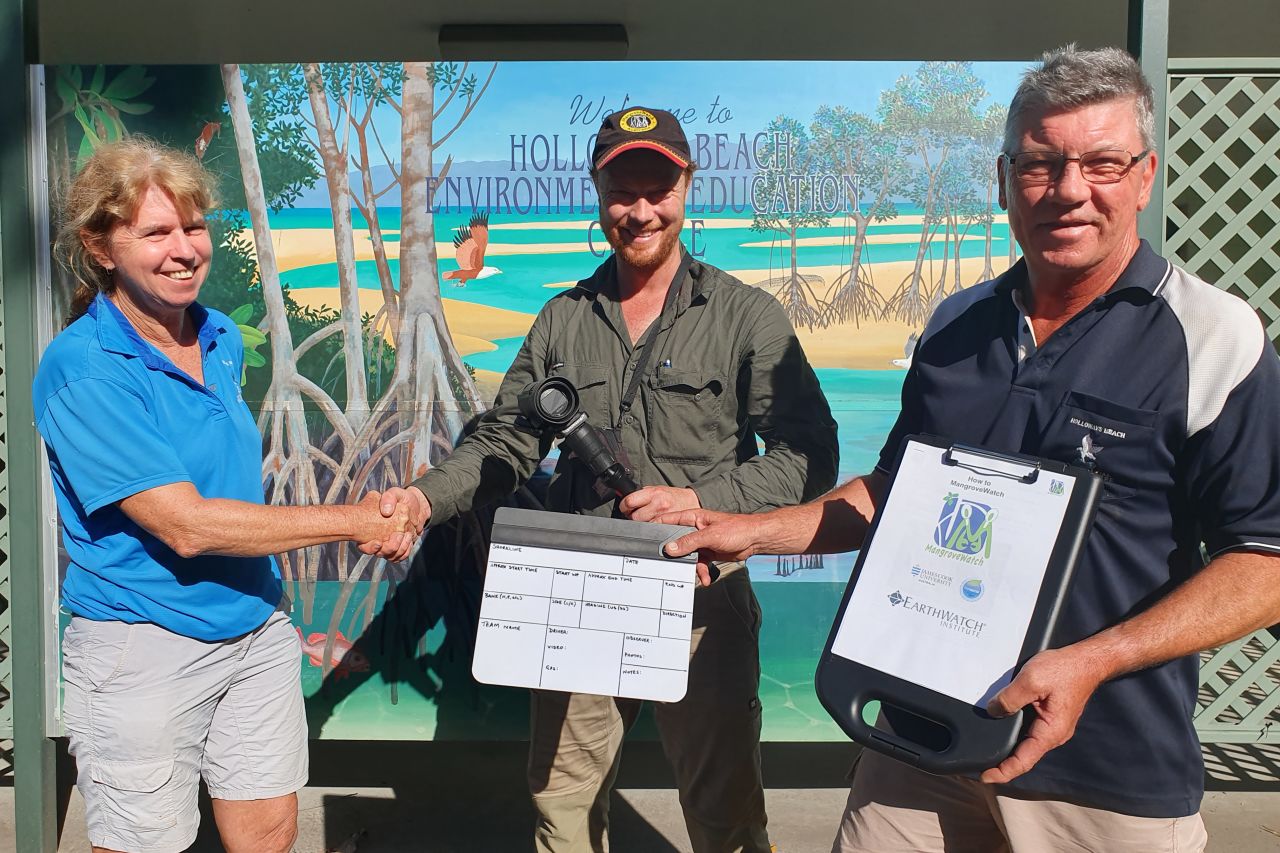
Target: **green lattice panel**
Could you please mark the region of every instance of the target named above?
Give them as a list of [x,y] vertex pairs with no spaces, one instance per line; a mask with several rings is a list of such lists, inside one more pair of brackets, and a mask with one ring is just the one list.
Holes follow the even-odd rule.
[[1269,631],[1263,630],[1202,655],[1199,692],[1195,720],[1202,742],[1223,743],[1280,744],[1280,642]]
[[[1165,202],[1166,252],[1192,273],[1246,299],[1259,312],[1273,341],[1280,335],[1280,73],[1232,73],[1201,71],[1171,74],[1168,81]],[[1195,724],[1202,742],[1222,744],[1280,744],[1280,642],[1269,631],[1261,631],[1202,655]],[[1200,67],[1213,68],[1211,60]]]
[[1260,312],[1272,340],[1280,337],[1280,94],[1280,74],[1188,74],[1169,77],[1166,209],[1166,250],[1188,270],[1244,298]]

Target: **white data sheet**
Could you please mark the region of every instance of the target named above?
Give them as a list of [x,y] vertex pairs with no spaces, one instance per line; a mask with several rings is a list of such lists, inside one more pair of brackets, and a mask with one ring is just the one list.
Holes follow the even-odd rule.
[[481,682],[672,702],[681,699],[686,692],[696,568],[693,563],[494,542],[490,551],[472,674]]
[[1032,483],[1017,479],[992,461],[969,466],[945,464],[945,449],[912,441],[908,445],[832,647],[835,654],[946,695],[981,706],[1011,680],[1076,481],[1073,477],[1040,471]]

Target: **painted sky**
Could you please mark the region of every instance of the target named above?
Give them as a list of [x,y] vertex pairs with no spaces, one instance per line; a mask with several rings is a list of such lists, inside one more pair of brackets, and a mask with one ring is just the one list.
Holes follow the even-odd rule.
[[[581,95],[580,105],[605,103],[606,113],[618,108],[626,95],[633,105],[694,111],[695,119],[686,125],[687,133],[754,132],[782,112],[807,123],[819,105],[842,105],[854,111],[874,115],[880,92],[917,68],[918,62],[546,62],[500,63],[490,87],[470,118],[446,144],[445,150],[459,160],[504,160],[511,156],[509,135],[527,127],[529,134],[578,133],[584,140],[598,127],[598,122],[571,124],[574,97]],[[987,103],[1008,103],[1027,62],[974,62],[974,72],[987,86]],[[385,139],[396,139],[399,131],[399,115],[386,107],[376,119]],[[709,110],[718,97],[720,109],[727,108],[732,118],[725,122],[708,122]],[[439,120],[446,129],[461,102],[459,98]],[[468,73],[488,74],[489,64],[473,63]]]

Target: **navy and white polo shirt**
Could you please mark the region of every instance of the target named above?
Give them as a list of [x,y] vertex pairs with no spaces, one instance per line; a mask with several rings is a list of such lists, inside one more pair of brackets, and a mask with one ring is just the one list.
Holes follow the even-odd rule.
[[[939,305],[922,335],[903,387],[901,414],[881,453],[878,469],[889,473],[904,435],[916,433],[1094,467],[1105,476],[1104,495],[1052,644],[1067,646],[1142,611],[1201,568],[1201,542],[1211,556],[1242,549],[1280,553],[1280,361],[1248,304],[1168,263],[1144,242],[1115,285],[1037,347],[1019,297],[1028,279],[1024,261],[999,277],[953,295]],[[1203,794],[1203,762],[1191,719],[1197,687],[1198,657],[1190,656],[1105,683],[1088,703],[1074,736],[1011,786],[1138,816],[1177,817],[1196,812]]]

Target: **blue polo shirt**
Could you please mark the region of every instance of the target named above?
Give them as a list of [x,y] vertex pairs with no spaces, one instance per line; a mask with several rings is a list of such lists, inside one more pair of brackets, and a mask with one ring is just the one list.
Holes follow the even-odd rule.
[[[1202,567],[1201,542],[1211,557],[1234,549],[1280,553],[1280,363],[1254,312],[1245,302],[1194,277],[1160,257],[1144,242],[1115,285],[1038,346],[1022,306],[1028,275],[1023,261],[999,278],[957,293],[939,305],[922,335],[904,385],[902,412],[882,451],[878,470],[888,473],[905,435],[926,432],[957,441],[1093,467],[1105,476],[1104,495],[1051,644],[1059,647],[1090,636],[1147,608]],[[1192,717],[1198,684],[1198,656],[1192,655],[1104,683],[1089,702],[1071,741],[1051,752],[1009,788],[1045,794],[1136,816],[1177,817],[1197,812],[1203,793],[1203,763]]]
[[142,338],[112,302],[100,294],[84,315],[56,337],[41,359],[33,389],[36,424],[45,441],[70,564],[62,588],[62,603],[74,614],[94,620],[153,623],[181,635],[211,642],[241,635],[261,625],[276,608],[283,589],[272,557],[244,558],[213,555],[184,559],[121,512],[118,501],[148,489],[176,482],[191,482],[201,495],[263,504],[261,437],[239,390],[244,345],[235,324],[225,315],[194,303],[188,311],[198,325],[205,384],[198,383]]

